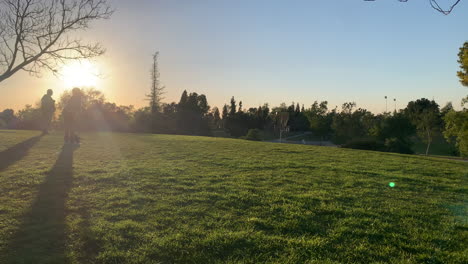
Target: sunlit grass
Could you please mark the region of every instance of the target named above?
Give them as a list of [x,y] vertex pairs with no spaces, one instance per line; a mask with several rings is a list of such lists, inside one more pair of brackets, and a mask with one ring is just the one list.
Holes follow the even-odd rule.
[[[29,150],[17,153],[18,160],[11,160],[0,172],[0,263],[155,263],[466,263],[468,254],[467,190],[468,164],[464,162],[414,156],[334,148],[254,142],[239,140],[201,137],[104,133],[100,134],[83,134],[83,143],[79,149],[62,149],[62,135],[54,134],[29,143]],[[36,135],[33,131],[32,132],[0,133],[0,153]]]

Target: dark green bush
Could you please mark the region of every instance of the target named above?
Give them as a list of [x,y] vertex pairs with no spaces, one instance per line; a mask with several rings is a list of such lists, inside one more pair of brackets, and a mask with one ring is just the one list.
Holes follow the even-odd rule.
[[354,140],[350,141],[343,145],[341,146],[344,148],[348,148],[366,150],[381,151],[385,151],[385,146],[381,142],[371,139],[357,139],[359,140]]
[[371,139],[365,139],[353,140],[341,146],[347,148],[366,150],[378,151],[387,152],[392,152],[406,154],[412,154],[414,153],[411,148],[411,143],[402,140],[397,138],[391,137],[393,138],[388,138],[383,142],[377,140]]
[[263,138],[262,131],[258,129],[249,129],[247,134],[244,139],[256,141],[261,141]]
[[393,137],[394,138],[386,138],[384,146],[385,144],[386,151],[391,152],[393,152],[405,154],[412,154],[414,153],[412,149],[411,148],[411,144],[409,143]]

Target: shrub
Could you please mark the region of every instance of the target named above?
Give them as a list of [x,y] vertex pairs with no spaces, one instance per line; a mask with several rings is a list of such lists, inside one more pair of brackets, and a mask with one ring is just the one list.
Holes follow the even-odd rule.
[[372,139],[357,139],[359,140],[354,140],[350,141],[343,145],[342,146],[342,147],[347,148],[357,149],[366,150],[383,151],[385,150],[385,146],[380,142]]
[[388,138],[386,139],[384,144],[387,152],[393,152],[405,154],[412,154],[414,153],[412,149],[411,148],[411,144],[407,142],[401,140],[397,138],[391,137],[393,138]]
[[257,141],[261,141],[263,138],[261,130],[257,129],[249,129],[249,130],[246,136],[245,135],[245,139],[250,140]]

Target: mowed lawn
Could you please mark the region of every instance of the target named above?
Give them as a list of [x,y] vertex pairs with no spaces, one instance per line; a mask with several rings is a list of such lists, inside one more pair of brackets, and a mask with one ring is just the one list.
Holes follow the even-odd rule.
[[[104,133],[82,133],[83,142],[79,148],[64,146],[61,134],[38,137],[38,131],[0,131],[0,263],[468,263],[468,162],[385,153],[313,146],[291,145],[205,137]],[[389,187],[390,181],[396,184],[394,188]]]

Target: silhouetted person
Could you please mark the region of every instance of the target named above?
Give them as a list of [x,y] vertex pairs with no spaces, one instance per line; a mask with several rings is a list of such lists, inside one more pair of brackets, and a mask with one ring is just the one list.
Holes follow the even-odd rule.
[[48,134],[48,132],[55,110],[55,100],[52,99],[53,91],[50,89],[48,89],[46,94],[42,97],[41,101],[42,125],[41,123],[43,135],[44,134]]
[[76,122],[78,114],[81,112],[82,106],[82,91],[78,88],[73,88],[72,92],[72,96],[66,104],[64,108],[62,113],[64,121],[64,125],[65,133],[64,137],[65,143],[80,143],[80,138],[76,134]]

